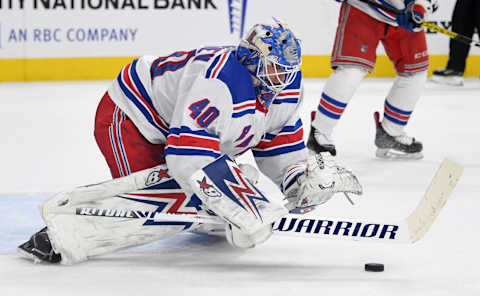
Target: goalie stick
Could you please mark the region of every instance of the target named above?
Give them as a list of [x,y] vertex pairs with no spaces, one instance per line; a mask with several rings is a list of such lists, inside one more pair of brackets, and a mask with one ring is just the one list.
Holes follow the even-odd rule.
[[[441,164],[420,202],[410,215],[401,221],[385,221],[381,219],[371,220],[366,220],[354,218],[322,218],[313,216],[289,214],[274,223],[274,234],[318,238],[326,238],[346,240],[394,243],[413,243],[421,239],[431,227],[451,194],[463,172],[463,166],[446,158]],[[77,207],[72,210],[55,210],[55,214],[73,214],[81,216],[92,216],[137,219],[150,219],[154,221],[176,221],[197,223],[224,224],[225,222],[215,216],[187,214],[171,214],[134,210],[123,210],[102,209],[87,207]]]
[[[446,35],[452,39],[468,45],[472,45],[480,47],[480,42],[472,39],[466,36],[450,31],[432,23],[427,22],[423,21],[421,25],[433,31]],[[393,7],[390,7],[383,4],[378,3],[373,0],[358,0],[368,4],[375,7],[394,14],[397,15],[403,14],[403,11],[400,10]]]

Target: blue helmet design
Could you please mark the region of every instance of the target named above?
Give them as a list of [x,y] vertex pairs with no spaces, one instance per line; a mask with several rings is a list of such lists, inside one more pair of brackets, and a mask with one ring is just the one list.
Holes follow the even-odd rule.
[[278,93],[294,81],[301,65],[301,49],[299,40],[294,35],[292,31],[284,24],[275,19],[275,23],[271,25],[259,24],[253,26],[241,42],[237,49],[237,57],[240,62],[247,67],[252,75],[258,79],[261,83],[260,87],[268,90],[274,93]]

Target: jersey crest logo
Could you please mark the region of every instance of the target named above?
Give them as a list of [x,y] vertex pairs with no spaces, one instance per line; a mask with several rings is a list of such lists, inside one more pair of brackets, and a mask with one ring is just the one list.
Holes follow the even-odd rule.
[[248,145],[251,141],[253,139],[254,135],[250,135],[249,137],[239,144],[235,146],[238,148],[243,148],[248,146]]
[[250,143],[254,136],[253,134],[248,137],[244,140],[245,137],[250,131],[252,126],[250,125],[244,127],[241,134],[235,141],[236,142],[243,140],[244,141],[235,146],[237,148],[242,148],[247,147],[249,143]]
[[242,140],[249,132],[251,128],[251,125],[249,125],[245,126],[242,130],[242,132],[241,135],[234,141],[236,142]]

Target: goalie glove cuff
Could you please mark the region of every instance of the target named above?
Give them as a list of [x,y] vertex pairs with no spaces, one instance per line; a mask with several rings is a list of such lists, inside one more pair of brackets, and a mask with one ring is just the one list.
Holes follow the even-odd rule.
[[304,175],[307,168],[306,164],[296,164],[289,167],[284,177],[280,188],[282,192],[286,196],[293,196],[297,194],[298,188],[298,178],[303,175]]

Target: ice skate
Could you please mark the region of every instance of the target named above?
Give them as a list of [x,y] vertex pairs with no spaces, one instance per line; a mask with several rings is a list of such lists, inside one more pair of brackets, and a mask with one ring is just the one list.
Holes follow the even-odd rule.
[[[307,143],[307,148],[312,151],[316,154],[323,152],[329,152],[332,156],[336,156],[336,149],[332,139],[327,135],[323,134],[312,126],[311,127]],[[312,121],[314,119],[315,111],[311,113]]]
[[59,263],[61,260],[61,255],[54,252],[47,231],[46,227],[41,230],[33,235],[29,240],[21,245],[17,248],[18,252],[25,258],[34,260],[35,263],[44,262],[55,263]]
[[388,134],[383,128],[381,123],[379,119],[380,117],[379,112],[375,112],[374,117],[376,125],[376,131],[375,144],[377,148],[376,155],[377,157],[387,159],[419,159],[423,158],[423,154],[421,153],[423,149],[422,143],[415,140],[415,138],[404,135],[401,135],[394,137]]
[[442,84],[450,85],[455,86],[463,86],[463,72],[456,71],[451,69],[445,68],[446,69],[437,70],[433,72],[433,76],[431,77],[431,81]]

